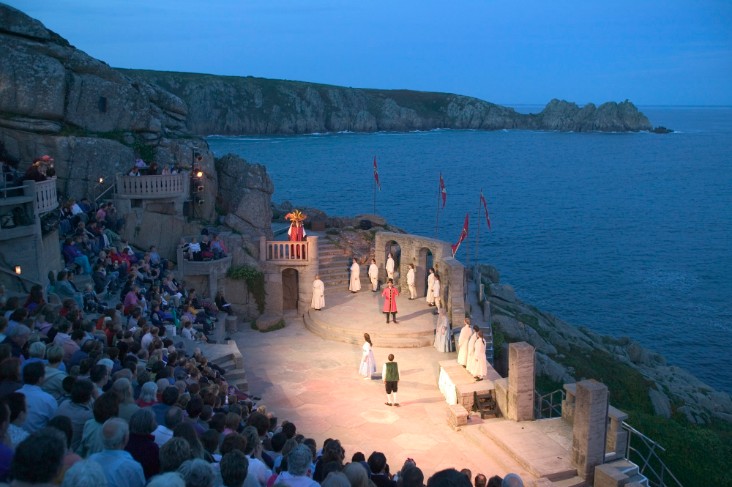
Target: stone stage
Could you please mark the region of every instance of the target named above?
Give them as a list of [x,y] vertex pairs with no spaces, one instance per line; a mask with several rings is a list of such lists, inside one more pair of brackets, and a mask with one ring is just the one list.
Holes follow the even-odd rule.
[[397,316],[398,324],[387,324],[385,316],[381,311],[383,306],[383,299],[380,292],[373,292],[368,289],[363,289],[356,293],[338,291],[329,293],[327,289],[325,299],[326,307],[319,311],[310,308],[304,314],[303,319],[307,328],[312,332],[325,339],[360,345],[364,343],[363,334],[368,332],[375,348],[411,348],[431,346],[433,344],[437,318],[434,307],[429,307],[423,297],[411,301],[403,294],[397,299],[398,311]]

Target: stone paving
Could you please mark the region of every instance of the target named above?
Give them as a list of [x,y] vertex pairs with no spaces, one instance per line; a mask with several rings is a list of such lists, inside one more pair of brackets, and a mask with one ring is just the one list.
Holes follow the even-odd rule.
[[[326,438],[337,438],[342,442],[348,459],[359,450],[367,456],[374,450],[385,452],[393,472],[398,470],[406,458],[413,458],[428,477],[435,472],[445,468],[469,468],[474,474],[482,473],[488,476],[516,472],[531,484],[532,475],[512,457],[480,431],[480,425],[492,421],[507,422],[503,420],[481,420],[478,415],[472,415],[468,426],[459,431],[453,430],[447,423],[447,405],[437,386],[438,362],[456,356],[437,352],[433,347],[389,349],[374,348],[378,372],[389,353],[394,353],[400,369],[399,400],[401,408],[385,406],[386,397],[383,382],[363,379],[357,373],[362,346],[323,339],[307,330],[301,318],[294,314],[286,317],[287,328],[267,333],[248,330],[231,335],[243,354],[250,394],[262,397],[258,404],[265,405],[281,420],[286,419],[295,423],[301,433],[316,440],[320,447]],[[351,316],[344,314],[339,319],[350,320]]]

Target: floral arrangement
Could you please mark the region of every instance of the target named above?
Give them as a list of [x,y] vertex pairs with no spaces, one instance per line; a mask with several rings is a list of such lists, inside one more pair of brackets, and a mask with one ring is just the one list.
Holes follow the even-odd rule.
[[285,215],[285,219],[290,221],[294,223],[295,222],[300,222],[304,221],[307,217],[308,216],[299,210],[295,209],[291,212]]

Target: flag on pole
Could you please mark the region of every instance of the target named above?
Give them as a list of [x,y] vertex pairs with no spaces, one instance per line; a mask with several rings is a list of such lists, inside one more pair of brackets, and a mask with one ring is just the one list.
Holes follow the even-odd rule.
[[469,215],[467,212],[466,215],[463,228],[457,243],[451,246],[452,252],[452,256],[454,257],[458,250],[460,245],[464,241],[468,234],[469,222]]
[[480,201],[483,206],[486,221],[488,229],[490,230],[491,228],[491,224],[488,211],[487,204],[481,189],[480,196]]
[[378,168],[376,156],[374,156],[373,166],[375,182],[377,186],[381,191],[381,187],[378,172]]
[[442,204],[443,208],[444,208],[446,201],[447,194],[445,185],[444,180],[441,174],[440,172],[439,189],[442,199]]

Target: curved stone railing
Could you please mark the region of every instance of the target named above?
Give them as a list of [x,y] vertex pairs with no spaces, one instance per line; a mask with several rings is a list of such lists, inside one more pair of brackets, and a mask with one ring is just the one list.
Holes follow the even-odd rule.
[[187,195],[189,191],[189,174],[185,173],[171,175],[135,176],[117,175],[116,182],[116,195],[122,197],[134,199],[151,199],[174,198]]
[[34,183],[35,193],[35,207],[38,215],[42,215],[58,208],[59,204],[58,201],[56,181],[56,176],[45,181],[36,182]]

